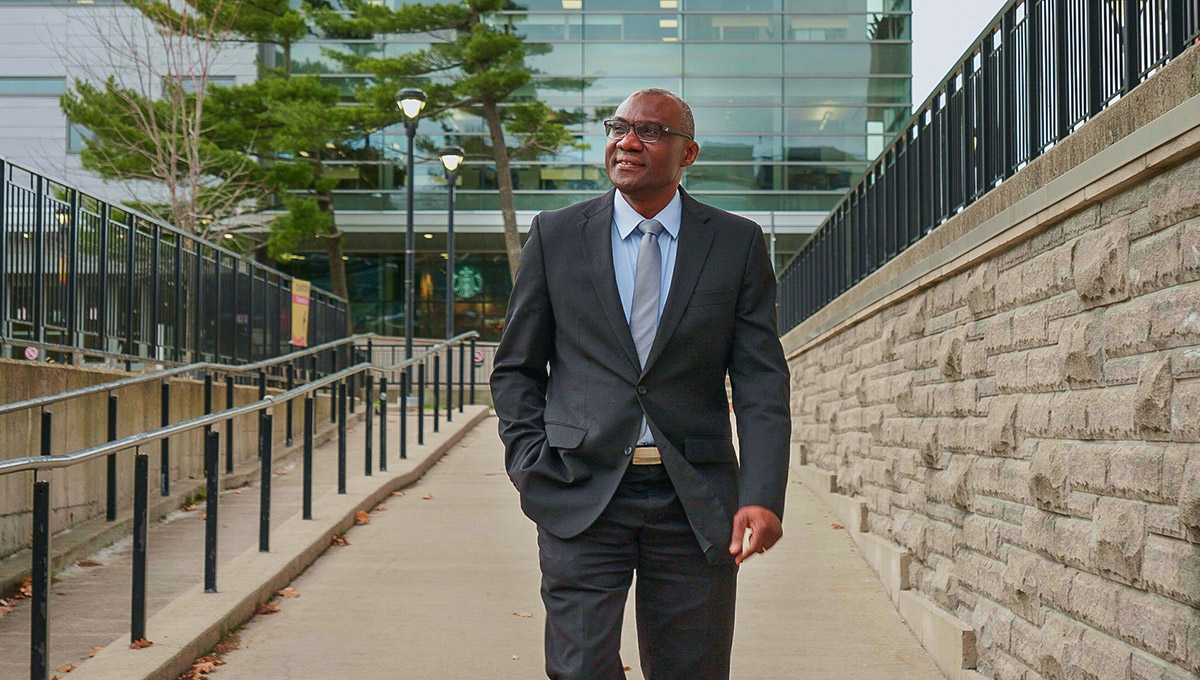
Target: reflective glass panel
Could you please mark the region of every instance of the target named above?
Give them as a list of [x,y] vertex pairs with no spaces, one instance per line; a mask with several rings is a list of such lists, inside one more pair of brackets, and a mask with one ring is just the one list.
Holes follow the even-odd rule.
[[738,14],[722,15],[700,14],[686,16],[686,39],[691,40],[722,41],[772,41],[781,40],[781,23],[779,15],[754,15]]
[[686,78],[684,82],[684,90],[683,95],[689,105],[698,106],[709,104],[759,104],[768,105],[782,103],[781,80],[777,78]]
[[582,45],[575,43],[532,43],[526,43],[525,64],[532,72],[551,75],[579,75],[582,71]]
[[0,77],[0,95],[60,95],[65,92],[66,84],[65,78],[59,77]]
[[504,27],[513,34],[531,41],[550,41],[577,40],[582,37],[582,16],[578,14],[506,14],[498,16],[494,25]]
[[786,73],[804,75],[820,74],[843,75],[860,75],[874,73],[886,73],[909,74],[911,67],[911,46],[906,44],[788,44],[784,46],[784,64]]
[[856,161],[869,160],[867,156],[867,142],[865,136],[831,136],[789,137],[783,138],[786,161]]
[[911,0],[784,0],[783,11],[816,12],[842,12],[853,13],[876,12],[902,12],[911,10]]
[[642,75],[653,76],[676,76],[681,74],[681,50],[679,44],[647,44],[630,43],[626,44],[584,44],[584,74],[596,76],[607,75],[636,76]]
[[685,46],[687,69],[688,75],[733,75],[737,76],[763,74],[777,74],[781,72],[782,56],[782,46],[778,44],[689,44]]
[[780,0],[682,0],[683,9],[690,11],[779,11],[781,7]]
[[677,40],[680,32],[679,27],[680,23],[678,15],[630,14],[630,15],[605,14],[601,15],[585,15],[584,24],[584,39],[591,41],[599,40],[618,41],[663,41],[664,39]]
[[783,81],[784,100],[788,103],[887,103],[908,104],[910,100],[911,81],[907,78],[790,78]]
[[767,133],[781,131],[781,109],[774,107],[692,107],[698,136],[735,132],[750,132]]
[[782,138],[776,136],[762,135],[726,136],[702,134],[697,140],[700,147],[699,161],[707,162],[722,161],[762,161],[777,160],[781,158]]
[[[662,88],[678,93],[682,90],[682,78],[645,78],[596,78],[587,80],[587,86],[584,92],[584,101],[589,104],[606,104],[615,106],[619,104],[633,92],[646,88]],[[602,115],[597,120],[607,117]]]

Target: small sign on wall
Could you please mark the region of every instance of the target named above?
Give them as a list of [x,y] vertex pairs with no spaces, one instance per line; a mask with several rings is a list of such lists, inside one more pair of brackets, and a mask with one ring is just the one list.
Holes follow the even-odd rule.
[[310,281],[292,279],[292,308],[291,313],[292,329],[291,345],[306,348],[307,344],[311,285]]

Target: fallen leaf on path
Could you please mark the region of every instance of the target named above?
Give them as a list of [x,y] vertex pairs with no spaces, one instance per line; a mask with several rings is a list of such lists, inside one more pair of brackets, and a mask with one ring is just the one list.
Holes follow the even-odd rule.
[[624,667],[623,665],[623,670],[627,671],[631,670],[631,666],[625,665]]
[[68,673],[76,669],[77,666],[69,663],[59,668],[58,667],[58,672],[63,673]]
[[238,635],[234,633],[230,633],[227,637],[221,640],[213,649],[214,654],[222,655],[239,648],[240,646],[240,639]]
[[99,652],[103,650],[103,647],[94,647],[90,655],[89,654],[89,658],[92,658],[96,656]]
[[12,609],[8,607],[0,607],[0,614],[7,614],[12,613]]
[[429,500],[433,499],[433,495],[431,494],[426,494],[421,497],[423,501],[424,500]]
[[239,488],[232,491],[232,493],[240,495],[244,493],[244,489]]
[[32,577],[26,577],[13,599],[18,599],[31,597],[33,588],[32,585]]
[[140,638],[131,643],[129,648],[136,649],[142,649],[153,645],[153,642],[145,638]]
[[401,497],[405,495],[403,491],[393,491],[390,495],[394,497]]
[[278,468],[274,471],[275,476],[276,475],[283,475],[287,473],[288,471],[286,468],[282,467]]
[[258,604],[257,611],[257,615],[268,615],[276,613],[279,611],[278,605],[268,602],[263,602]]
[[835,530],[839,530],[844,529],[843,525],[842,525],[838,523],[833,523],[831,528]]
[[76,562],[76,565],[80,567],[96,567],[103,566],[103,563],[95,560],[87,559],[81,559]]
[[372,512],[378,512],[387,510],[387,505],[383,503],[379,503],[373,508]]
[[7,607],[13,606],[14,602],[6,599],[0,598],[0,606],[4,606]]
[[278,591],[278,594],[285,598],[291,599],[300,597],[300,593],[296,589],[289,587],[283,589]]
[[361,525],[370,524],[370,517],[368,513],[361,510],[355,511],[355,524]]
[[207,518],[207,513],[203,513],[200,515],[200,519],[202,520],[206,520]]
[[333,534],[331,543],[336,546],[345,546],[349,545],[348,541],[343,534]]
[[211,673],[215,668],[216,664],[211,661],[205,661],[203,662],[198,662],[193,664],[192,669],[195,673]]
[[196,510],[198,507],[194,504],[187,504],[183,506],[180,509],[186,512],[191,512]]
[[522,611],[517,611],[513,613],[515,616],[525,618],[532,618],[533,615],[531,613]]

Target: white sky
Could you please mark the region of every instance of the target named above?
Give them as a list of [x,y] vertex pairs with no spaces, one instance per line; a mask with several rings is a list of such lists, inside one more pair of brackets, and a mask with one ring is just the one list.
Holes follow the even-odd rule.
[[974,41],[1004,4],[1004,0],[912,0],[913,14],[913,83],[912,94],[914,107],[921,104],[950,69],[954,63]]

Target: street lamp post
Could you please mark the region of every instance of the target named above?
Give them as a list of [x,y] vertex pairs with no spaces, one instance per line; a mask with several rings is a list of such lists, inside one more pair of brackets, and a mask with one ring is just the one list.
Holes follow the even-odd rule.
[[455,256],[454,227],[454,201],[457,172],[465,154],[461,147],[452,146],[443,148],[439,155],[445,171],[448,190],[447,245],[446,292],[446,339],[454,337],[454,301],[455,297],[454,284]]
[[426,103],[426,95],[422,90],[409,88],[396,93],[397,104],[403,115],[407,136],[407,170],[405,179],[407,192],[406,210],[405,297],[405,359],[413,357],[414,290],[415,263],[414,258],[414,142],[419,116]]

